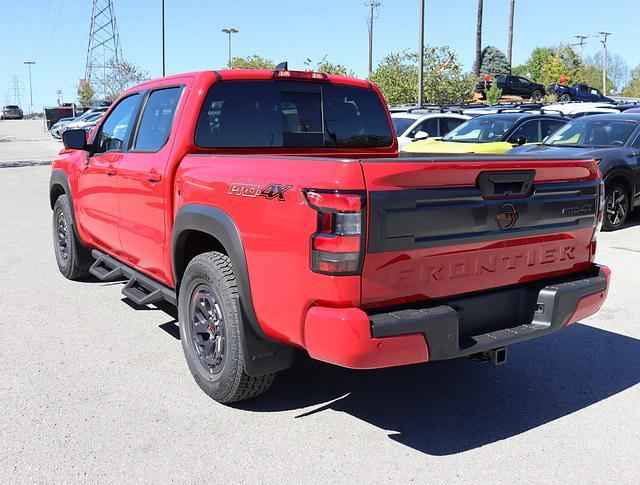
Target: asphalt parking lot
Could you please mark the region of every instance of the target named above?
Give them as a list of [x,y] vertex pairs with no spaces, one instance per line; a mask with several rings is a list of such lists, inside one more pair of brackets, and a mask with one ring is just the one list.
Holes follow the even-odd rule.
[[[0,335],[0,474],[4,483],[63,482],[265,482],[364,483],[371,482],[422,483],[601,483],[605,480],[636,484],[640,439],[640,303],[637,274],[640,269],[640,216],[636,215],[624,230],[600,235],[597,260],[612,267],[613,279],[607,303],[600,313],[557,334],[510,348],[509,364],[499,367],[460,360],[371,372],[352,371],[314,362],[301,356],[295,367],[282,373],[269,393],[253,401],[225,407],[209,399],[196,385],[188,371],[178,338],[176,316],[169,307],[136,309],[123,299],[120,283],[70,282],[58,273],[53,255],[48,190],[49,167],[26,162],[45,163],[59,147],[27,122],[0,122],[0,184],[4,221],[0,234]],[[31,142],[39,151],[47,143],[50,148],[34,156],[29,150]],[[37,141],[26,140],[31,129]]]

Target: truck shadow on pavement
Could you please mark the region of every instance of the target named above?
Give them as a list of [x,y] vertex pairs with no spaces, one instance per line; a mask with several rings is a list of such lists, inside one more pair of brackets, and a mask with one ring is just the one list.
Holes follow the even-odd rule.
[[302,358],[290,369],[281,373],[269,393],[252,401],[236,404],[236,408],[262,412],[276,412],[318,406],[297,415],[296,419],[310,419],[326,410],[342,411],[389,432],[390,439],[427,454],[439,456],[456,454],[517,435],[587,407],[640,383],[640,340],[581,324],[574,324],[562,332],[511,348],[507,365],[496,367],[463,359],[400,368],[371,371],[352,371]]

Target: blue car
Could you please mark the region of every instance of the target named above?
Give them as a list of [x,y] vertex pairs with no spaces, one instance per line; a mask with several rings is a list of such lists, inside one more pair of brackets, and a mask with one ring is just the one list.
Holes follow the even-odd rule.
[[596,102],[614,102],[613,99],[603,96],[599,90],[585,84],[577,83],[571,86],[568,86],[560,84],[553,84],[548,86],[547,90],[548,94],[555,94],[561,102],[577,101]]
[[567,157],[576,157],[597,160],[605,185],[606,206],[602,229],[612,231],[622,227],[630,211],[640,204],[640,113],[622,113],[585,116],[571,121],[554,132],[539,145],[525,145],[509,150],[509,154],[551,154],[560,159]]

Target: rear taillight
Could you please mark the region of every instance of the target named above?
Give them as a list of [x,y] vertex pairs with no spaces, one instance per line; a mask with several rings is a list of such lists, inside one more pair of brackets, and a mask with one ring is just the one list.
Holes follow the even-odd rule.
[[363,258],[364,242],[365,192],[337,191],[306,189],[304,193],[308,205],[317,212],[317,230],[311,237],[311,268],[314,272],[331,275],[352,275],[360,273]]

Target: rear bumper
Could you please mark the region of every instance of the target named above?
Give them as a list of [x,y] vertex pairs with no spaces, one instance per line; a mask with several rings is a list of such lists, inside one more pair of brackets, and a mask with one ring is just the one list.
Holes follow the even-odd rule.
[[555,332],[598,311],[606,299],[611,271],[607,267],[594,265],[593,272],[561,278],[544,284],[536,283],[451,300],[426,308],[408,308],[370,315],[358,308],[311,307],[305,321],[305,346],[312,358],[351,368],[366,369],[387,367],[460,357],[525,341]]

